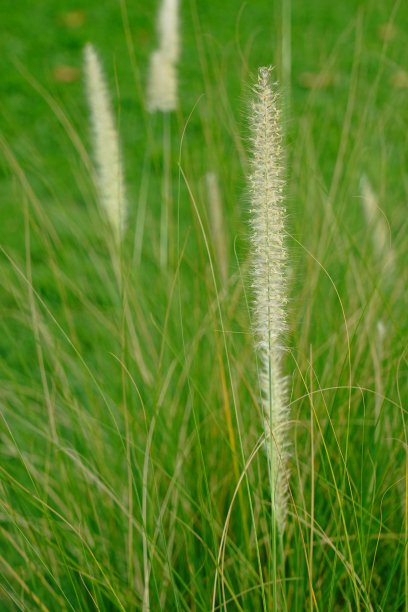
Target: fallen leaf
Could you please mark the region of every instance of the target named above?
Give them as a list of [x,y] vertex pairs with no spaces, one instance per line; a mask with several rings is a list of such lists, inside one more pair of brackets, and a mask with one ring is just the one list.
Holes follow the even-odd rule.
[[85,21],[85,11],[80,10],[73,11],[67,12],[61,15],[61,21],[66,27],[73,28],[77,28],[83,25]]
[[54,79],[59,82],[64,82],[66,83],[73,82],[79,79],[80,75],[80,70],[75,67],[64,65],[60,65],[55,67],[52,71],[52,75]]

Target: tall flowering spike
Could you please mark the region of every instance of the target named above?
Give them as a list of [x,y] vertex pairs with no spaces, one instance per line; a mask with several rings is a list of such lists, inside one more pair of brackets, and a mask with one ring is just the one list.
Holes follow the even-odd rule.
[[177,64],[179,59],[180,51],[179,18],[179,0],[162,0],[158,15],[157,28],[159,40],[159,46],[152,54],[150,61],[148,82],[147,89],[147,108],[149,112],[170,112],[176,110],[178,101],[177,90]]
[[91,44],[87,44],[84,50],[84,69],[87,95],[91,113],[93,132],[94,155],[97,168],[97,185],[100,204],[103,209],[112,228],[117,244],[121,239],[125,230],[127,215],[127,205],[119,141],[112,112],[108,91],[100,61],[96,52]]
[[386,218],[378,204],[378,199],[367,177],[363,175],[360,180],[360,184],[362,199],[362,203],[367,224],[371,232],[373,247],[379,262],[382,262],[384,271],[391,275],[395,272],[395,253],[391,245],[390,234],[390,230]]
[[160,41],[160,49],[171,62],[178,63],[180,52],[179,18],[179,0],[163,0],[158,15],[158,19],[157,28]]
[[288,469],[289,443],[288,438],[289,414],[286,383],[281,371],[281,359],[283,352],[283,338],[286,327],[287,296],[285,270],[287,256],[284,242],[285,232],[285,209],[283,205],[283,175],[280,118],[276,92],[271,85],[271,67],[259,68],[258,81],[254,88],[254,98],[252,102],[250,122],[252,141],[252,152],[250,182],[253,269],[252,276],[253,280],[255,327],[261,372],[260,377],[265,431],[267,436],[266,445],[269,465],[274,515],[278,529],[282,533],[286,523],[288,495]]
[[147,108],[149,112],[153,112],[157,111],[164,112],[170,112],[175,110],[177,106],[177,81],[176,68],[173,62],[170,62],[162,50],[157,50],[152,53],[150,60],[150,67],[147,94]]

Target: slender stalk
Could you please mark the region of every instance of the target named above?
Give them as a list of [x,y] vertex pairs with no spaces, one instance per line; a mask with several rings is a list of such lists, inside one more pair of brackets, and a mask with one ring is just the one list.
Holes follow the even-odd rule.
[[169,113],[163,113],[163,166],[162,189],[161,211],[160,232],[160,264],[162,268],[166,268],[168,261],[168,247],[169,225],[171,221],[171,210],[172,200],[171,193],[172,189],[171,184],[171,130],[170,117]]
[[139,192],[137,214],[135,232],[133,254],[133,260],[136,265],[139,266],[141,262],[146,215],[149,186],[150,160],[150,149],[147,149],[144,156],[143,169],[140,185]]
[[292,71],[291,34],[291,0],[282,0],[281,6],[282,16],[281,14],[282,22],[281,43],[282,81],[284,91],[286,112],[289,112],[291,95],[291,75]]

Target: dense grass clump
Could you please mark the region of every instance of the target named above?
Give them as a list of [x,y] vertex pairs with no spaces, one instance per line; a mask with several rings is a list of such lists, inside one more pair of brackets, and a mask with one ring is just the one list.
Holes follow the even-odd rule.
[[[178,95],[170,111],[148,113],[145,94],[151,53],[160,46],[161,19],[156,25],[156,6],[109,5],[88,0],[84,9],[73,10],[63,2],[36,10],[25,0],[16,12],[8,0],[0,8],[7,35],[1,38],[0,94],[2,99],[0,189],[2,200],[0,232],[0,610],[403,610],[408,592],[407,397],[407,175],[406,170],[408,25],[408,8],[375,1],[360,4],[292,6],[287,3],[182,3],[177,51]],[[290,450],[286,526],[276,539],[255,336],[248,179],[251,142],[246,117],[257,67],[273,64],[282,87],[287,266],[286,347],[279,365],[287,380]],[[83,47],[90,40],[100,52],[112,104],[111,122],[120,137],[120,185],[126,176],[126,224],[106,223],[92,147],[92,132],[81,64]]]

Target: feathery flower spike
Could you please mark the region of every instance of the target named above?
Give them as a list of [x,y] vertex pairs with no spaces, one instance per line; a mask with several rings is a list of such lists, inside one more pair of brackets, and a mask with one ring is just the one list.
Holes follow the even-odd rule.
[[391,244],[390,235],[390,229],[385,216],[379,206],[377,197],[367,177],[363,175],[360,181],[362,199],[362,203],[367,224],[370,230],[372,238],[372,242],[374,250],[379,262],[382,262],[384,271],[389,275],[393,275],[395,264],[395,253]]
[[158,16],[157,30],[159,35],[160,43],[160,48],[169,60],[174,63],[178,63],[180,52],[179,19],[179,0],[163,0]]
[[100,61],[96,52],[91,44],[86,44],[84,51],[84,71],[88,101],[91,113],[93,132],[94,155],[97,168],[97,185],[100,203],[112,228],[117,244],[119,244],[125,229],[127,214],[127,206],[123,173],[119,141],[114,121],[107,87]]
[[158,15],[157,28],[159,40],[159,47],[151,54],[147,90],[147,110],[150,112],[160,111],[161,112],[170,112],[176,110],[177,106],[177,65],[180,53],[179,18],[179,0],[162,0]]
[[149,77],[147,91],[147,108],[150,113],[157,111],[164,112],[170,112],[175,110],[177,106],[177,84],[176,67],[174,63],[168,59],[165,53],[161,50],[156,50],[151,55],[150,60]]
[[284,243],[285,229],[285,209],[283,205],[283,178],[280,117],[277,101],[277,94],[271,86],[271,67],[259,68],[258,81],[254,88],[250,122],[252,141],[251,173],[249,179],[250,186],[253,269],[253,277],[255,328],[260,364],[260,380],[267,451],[272,491],[273,512],[279,532],[283,532],[286,523],[288,495],[288,458],[289,454],[288,427],[289,413],[285,378],[281,374],[281,359],[283,352],[283,337],[286,327],[286,315],[287,299],[285,269],[287,256]]

